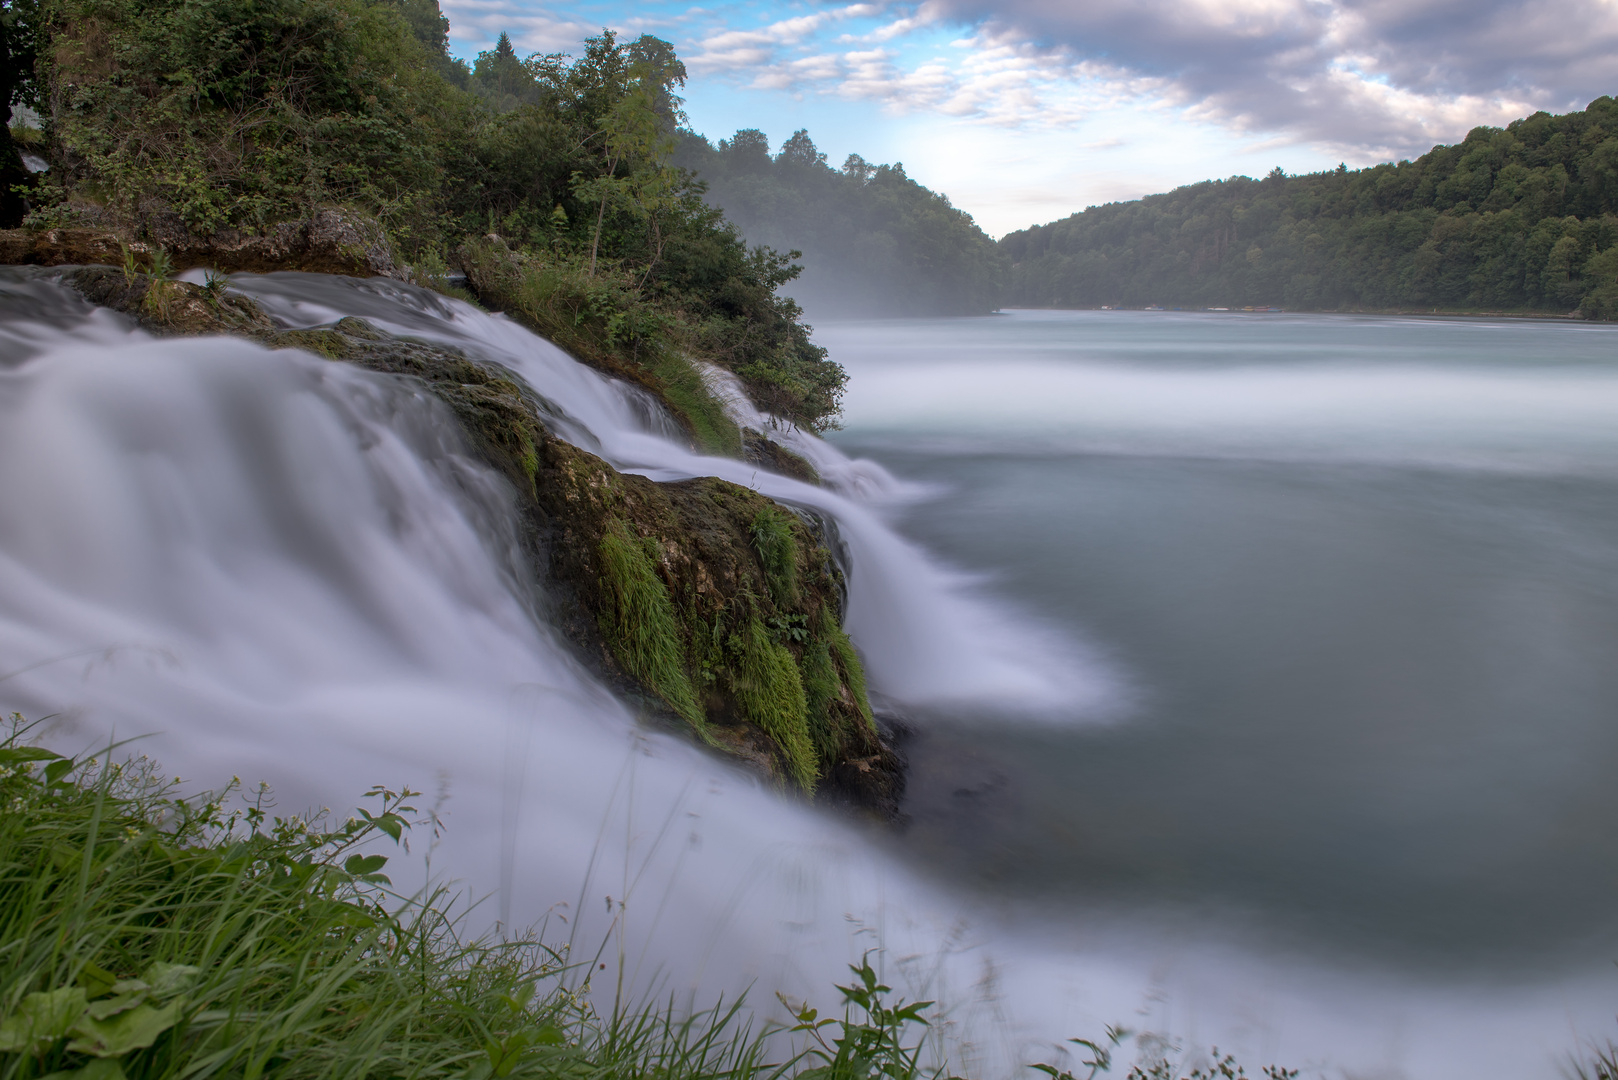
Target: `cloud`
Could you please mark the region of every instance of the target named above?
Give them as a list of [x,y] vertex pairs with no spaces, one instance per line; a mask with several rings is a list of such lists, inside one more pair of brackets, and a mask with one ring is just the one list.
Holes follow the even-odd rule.
[[[781,65],[782,48],[803,43],[829,23],[875,14],[880,10],[876,5],[858,3],[782,20],[751,30],[721,29],[702,38],[697,42],[697,51],[685,61],[691,70],[701,72],[718,72],[777,67]],[[780,83],[782,73],[777,72],[771,82]],[[766,70],[761,77],[772,74]]]
[[1246,130],[1287,133],[1301,140],[1377,154],[1420,152],[1439,139],[1453,139],[1475,123],[1500,123],[1538,108],[1565,111],[1618,87],[1618,6],[1607,0],[1083,0],[934,0],[939,17],[977,28],[979,37],[1031,43],[1052,67],[1098,61],[1119,73],[1158,81],[1168,99],[1197,116]]
[[[1068,128],[1109,107],[1158,110],[1249,137],[1256,145],[1305,146],[1355,163],[1421,153],[1434,143],[1455,141],[1475,124],[1503,124],[1537,109],[1566,112],[1618,87],[1618,0],[861,0],[853,3],[816,0],[726,0],[703,7],[631,4],[618,12],[661,18],[638,27],[675,39],[692,74],[756,90],[874,103],[890,114],[932,113],[967,123],[1010,128]],[[508,28],[522,49],[567,49],[597,27],[581,22],[583,7],[528,8],[529,0],[444,0],[459,41],[486,40]]]

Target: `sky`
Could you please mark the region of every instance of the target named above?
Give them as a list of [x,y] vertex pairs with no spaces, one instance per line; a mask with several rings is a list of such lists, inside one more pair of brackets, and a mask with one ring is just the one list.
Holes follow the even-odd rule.
[[440,0],[451,23],[451,50],[469,60],[507,31],[520,52],[579,52],[582,39],[606,27],[633,37],[647,32],[672,42],[689,69],[684,105],[692,129],[716,141],[746,127],[764,131],[774,148],[802,127],[835,166],[854,152],[875,163],[902,162],[911,178],[947,195],[993,237],[1105,202],[1130,199],[1210,178],[1305,172],[1414,157],[1481,124],[1502,125],[1538,110],[1569,112],[1618,89],[1618,0],[880,0],[852,3],[805,0],[560,0]]

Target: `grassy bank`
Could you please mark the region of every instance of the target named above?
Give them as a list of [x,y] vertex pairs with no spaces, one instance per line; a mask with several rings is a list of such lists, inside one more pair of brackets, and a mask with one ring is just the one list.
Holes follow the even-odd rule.
[[[404,897],[388,881],[386,851],[407,850],[412,829],[439,831],[436,818],[415,808],[416,793],[373,788],[347,820],[271,816],[264,790],[243,795],[234,781],[222,791],[187,797],[149,759],[118,758],[116,749],[76,761],[32,744],[20,719],[13,716],[0,749],[0,1080],[179,1080],[183,1078],[568,1078],[578,1080],[945,1080],[949,1067],[923,1065],[930,1002],[905,1002],[880,982],[868,956],[852,967],[839,1017],[787,1002],[791,1027],[758,1026],[745,1000],[689,1014],[657,1000],[599,1009],[589,981],[610,941],[591,951],[540,940],[468,936],[469,910],[445,888]],[[1210,1080],[1246,1076],[1229,1056],[1186,1071],[1164,1056],[1164,1040],[1145,1036],[1127,1080]],[[1077,1066],[1030,1065],[1052,1080],[1089,1080],[1112,1069],[1129,1033],[1112,1028],[1104,1041],[1074,1040]],[[1287,1080],[1298,1073],[1269,1067],[1262,1075]]]
[[596,959],[528,940],[470,939],[448,891],[403,897],[391,888],[378,847],[404,843],[412,826],[437,826],[413,808],[413,793],[374,789],[345,823],[274,817],[233,790],[186,799],[146,761],[71,760],[22,741],[15,728],[0,750],[0,1076],[6,1080],[218,1077],[579,1077],[735,1078],[921,1076],[919,1027],[926,1004],[891,1003],[867,963],[845,991],[850,1012],[835,1022],[798,1011],[803,1051],[769,1061],[763,1036],[738,1003],[687,1016],[656,1002],[598,1012],[588,986]]

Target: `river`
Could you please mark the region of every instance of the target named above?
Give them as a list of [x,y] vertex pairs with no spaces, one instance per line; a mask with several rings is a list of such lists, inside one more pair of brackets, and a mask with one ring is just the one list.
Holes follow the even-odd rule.
[[406,382],[240,341],[157,339],[79,300],[42,271],[5,271],[0,289],[0,704],[52,720],[52,743],[83,750],[122,736],[194,785],[267,779],[285,809],[348,805],[371,782],[412,783],[440,805],[447,831],[389,869],[463,883],[481,924],[562,926],[584,948],[608,938],[612,981],[700,1003],[750,987],[766,1012],[771,989],[836,1005],[829,985],[868,947],[901,992],[939,999],[939,1043],[968,1074],[1005,1078],[1112,1023],[1326,1077],[1557,1076],[1561,1056],[1607,1033],[1618,992],[1612,788],[1618,608],[1618,336],[1581,324],[1139,313],[1013,313],[984,319],[822,324],[816,335],[851,372],[846,428],[827,442],[786,434],[830,482],[820,489],[686,451],[644,401],[507,321],[408,287],[295,274],[232,279],[289,327],[361,314],[389,330],[452,344],[518,372],[550,403],[552,426],[621,467],[659,480],[712,472],[834,518],[850,559],[849,627],[884,705],[914,728],[906,827],[866,828],[789,801],[632,713],[570,658],[525,579],[503,483],[469,459],[444,408]]

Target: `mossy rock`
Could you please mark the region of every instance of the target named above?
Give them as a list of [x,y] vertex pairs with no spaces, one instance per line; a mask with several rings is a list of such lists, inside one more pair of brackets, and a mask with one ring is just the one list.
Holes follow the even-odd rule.
[[712,747],[794,789],[889,819],[896,815],[903,788],[903,760],[873,719],[858,654],[841,627],[844,581],[814,521],[744,487],[709,476],[665,484],[617,471],[605,461],[552,435],[540,418],[534,393],[504,368],[479,363],[454,349],[389,336],[356,317],[311,330],[278,330],[253,302],[180,282],[161,282],[165,303],[152,302],[153,283],[144,277],[98,266],[74,273],[69,281],[91,300],[135,316],[156,333],[232,334],[413,380],[453,408],[472,451],[512,482],[525,549],[562,631],[603,676]]
[[627,673],[647,672],[645,630],[599,613],[617,611],[625,591],[625,549],[633,545],[636,576],[655,572],[667,599],[668,618],[657,615],[659,658],[680,653],[685,677],[639,678],[676,715],[687,715],[683,688],[689,685],[702,719],[696,726],[705,740],[752,760],[762,744],[770,746],[772,774],[801,789],[892,816],[902,789],[902,762],[872,719],[859,658],[841,627],[844,581],[821,536],[808,521],[749,489],[710,476],[665,484],[619,473],[597,457],[553,437],[542,444],[536,488],[541,506],[558,530],[550,547],[552,576],[569,585],[579,609],[562,624],[587,643],[595,629],[604,657]]

